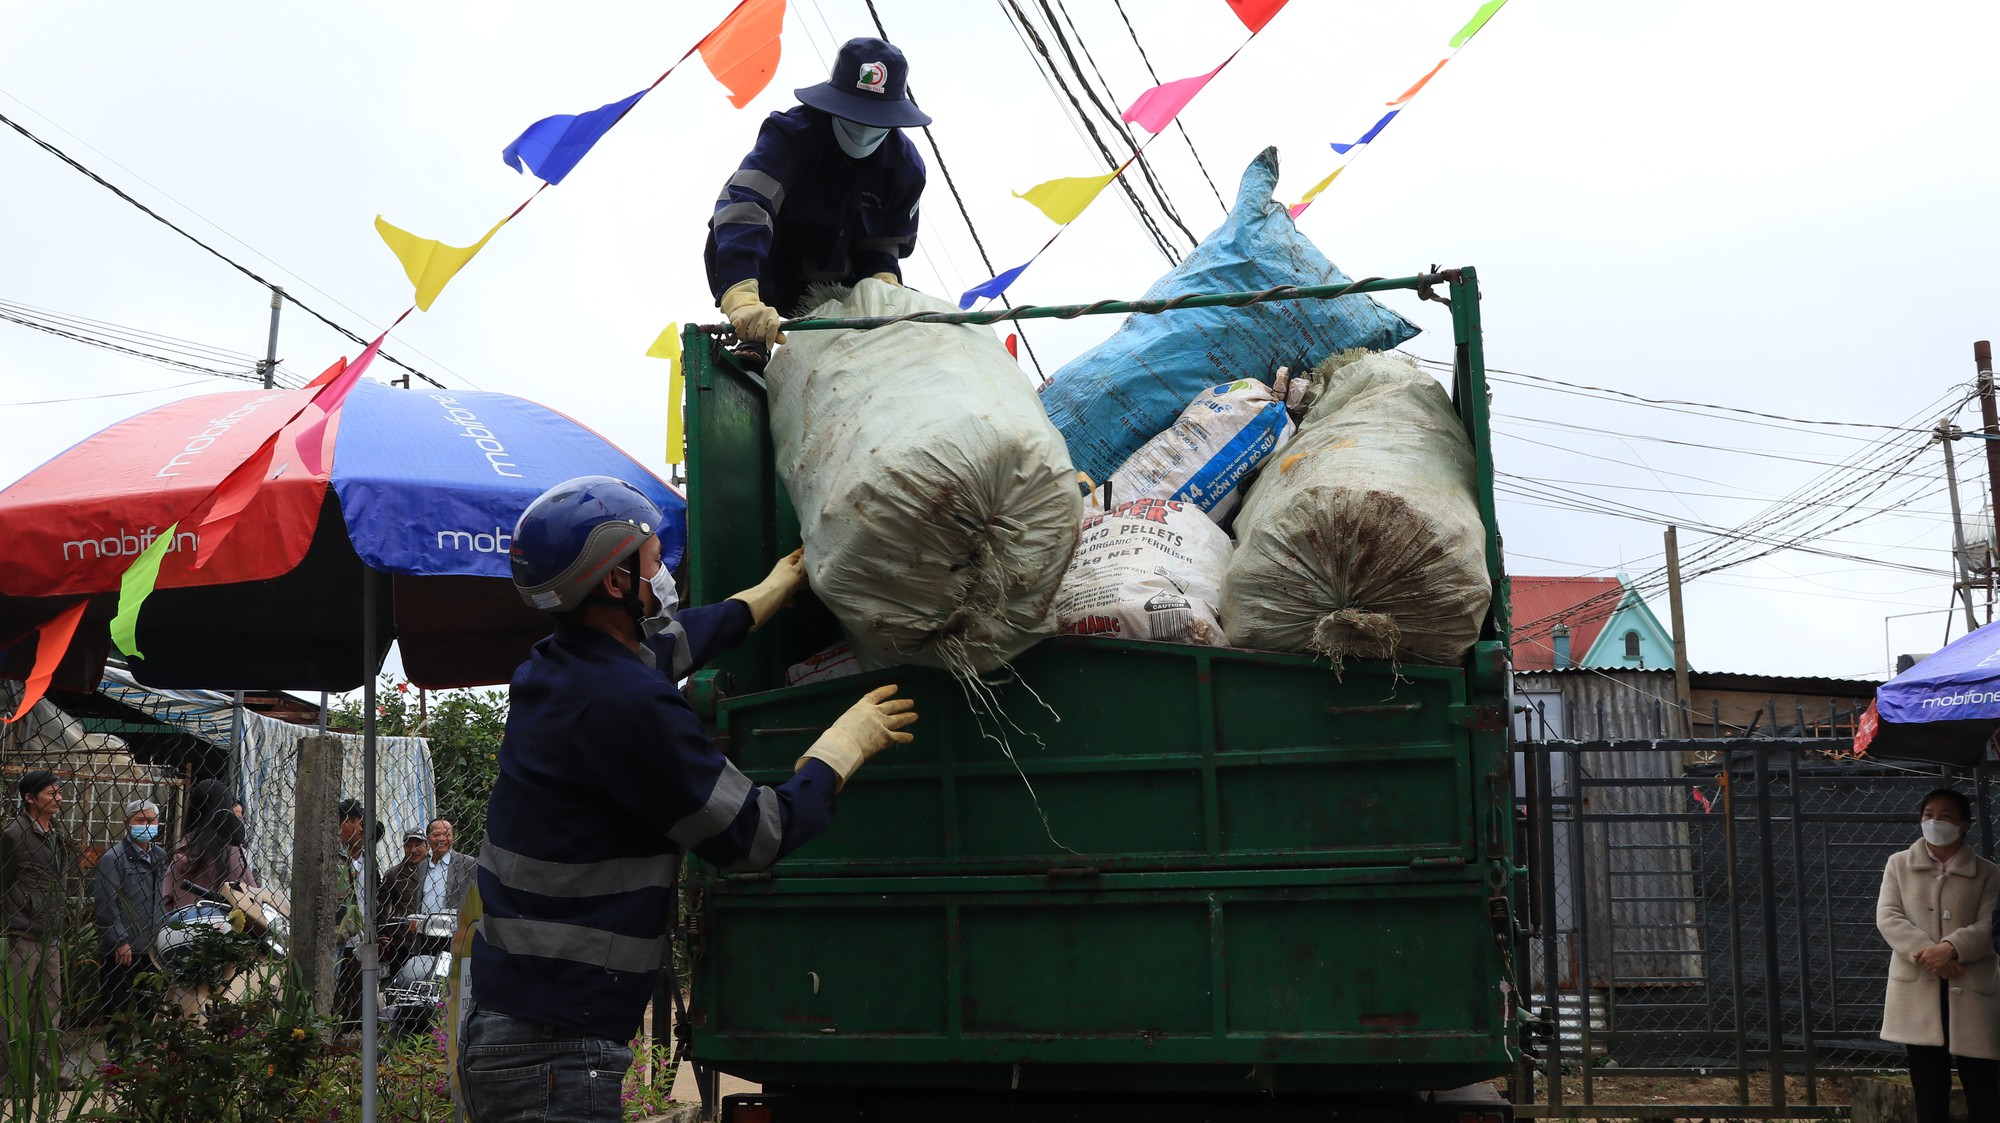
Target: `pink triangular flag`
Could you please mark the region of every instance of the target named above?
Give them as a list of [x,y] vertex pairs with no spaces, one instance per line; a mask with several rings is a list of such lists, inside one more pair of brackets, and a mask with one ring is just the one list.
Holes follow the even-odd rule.
[[1153,134],[1159,134],[1189,102],[1222,69],[1221,65],[1206,74],[1165,83],[1145,91],[1122,113],[1122,120],[1135,123]]

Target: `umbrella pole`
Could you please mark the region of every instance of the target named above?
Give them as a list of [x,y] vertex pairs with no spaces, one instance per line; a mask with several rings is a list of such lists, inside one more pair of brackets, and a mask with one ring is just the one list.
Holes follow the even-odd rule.
[[373,568],[363,565],[364,725],[363,767],[364,837],[361,889],[364,927],[357,953],[361,969],[361,1026],[362,1076],[361,1123],[376,1123],[379,1055],[378,992],[379,969],[377,935],[376,852],[378,840],[371,836],[377,818],[376,797],[377,758],[376,684],[373,655],[376,644],[377,573]]

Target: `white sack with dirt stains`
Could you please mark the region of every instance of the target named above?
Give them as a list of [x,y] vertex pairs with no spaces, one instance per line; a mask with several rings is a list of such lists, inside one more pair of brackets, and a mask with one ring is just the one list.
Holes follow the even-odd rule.
[[1221,609],[1232,646],[1323,654],[1338,664],[1349,657],[1447,665],[1461,659],[1479,635],[1492,595],[1485,553],[1486,534],[1476,499],[1474,454],[1456,411],[1440,384],[1404,357],[1357,351],[1330,358],[1314,372],[1316,397],[1294,438],[1252,484],[1235,524],[1238,545],[1224,581]]
[[[1028,379],[988,327],[903,323],[878,330],[791,331],[766,368],[777,469],[800,519],[810,587],[832,610],[865,667],[922,664],[963,672],[992,670],[1056,630],[1052,602],[1077,543],[1082,500],[1063,440],[1042,409]],[[822,318],[885,317],[920,311],[958,311],[946,301],[871,279],[809,313]]]

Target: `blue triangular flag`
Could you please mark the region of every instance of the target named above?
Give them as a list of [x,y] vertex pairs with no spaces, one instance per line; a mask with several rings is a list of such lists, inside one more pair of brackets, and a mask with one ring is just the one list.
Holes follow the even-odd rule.
[[958,306],[963,310],[968,309],[977,300],[984,297],[999,297],[1032,262],[1032,257],[1030,261],[1008,270],[1004,271],[992,278],[966,291],[959,299]]
[[1336,153],[1345,154],[1351,149],[1370,142],[1382,131],[1391,120],[1397,116],[1400,110],[1392,110],[1386,114],[1363,136],[1351,144],[1334,143],[1330,146]]
[[649,91],[650,87],[621,100],[582,114],[564,114],[547,117],[533,124],[502,151],[503,161],[518,171],[530,172],[550,184],[559,184],[601,137],[614,125]]

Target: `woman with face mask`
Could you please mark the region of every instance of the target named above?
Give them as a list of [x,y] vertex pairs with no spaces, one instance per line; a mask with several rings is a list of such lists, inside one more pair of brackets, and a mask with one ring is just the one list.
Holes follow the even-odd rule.
[[1952,1069],[1957,1067],[1971,1120],[2000,1120],[2000,975],[1997,971],[1992,920],[2000,895],[2000,867],[1978,856],[1965,840],[1972,819],[1970,800],[1957,790],[1945,788],[1928,793],[1919,806],[1919,839],[1887,861],[1877,907],[1877,927],[1892,950],[1881,1038],[1906,1045],[1918,1123],[1947,1123]]
[[851,285],[869,278],[900,285],[900,260],[913,252],[918,228],[918,204],[926,183],[926,168],[903,129],[928,125],[931,119],[907,97],[908,64],[900,50],[881,39],[857,38],[842,45],[827,82],[794,91],[803,105],[770,116],[761,127],[755,146],[724,185],[712,216],[704,256],[711,288],[741,341],[765,350],[778,341],[780,317],[795,315],[808,284],[825,281]]

